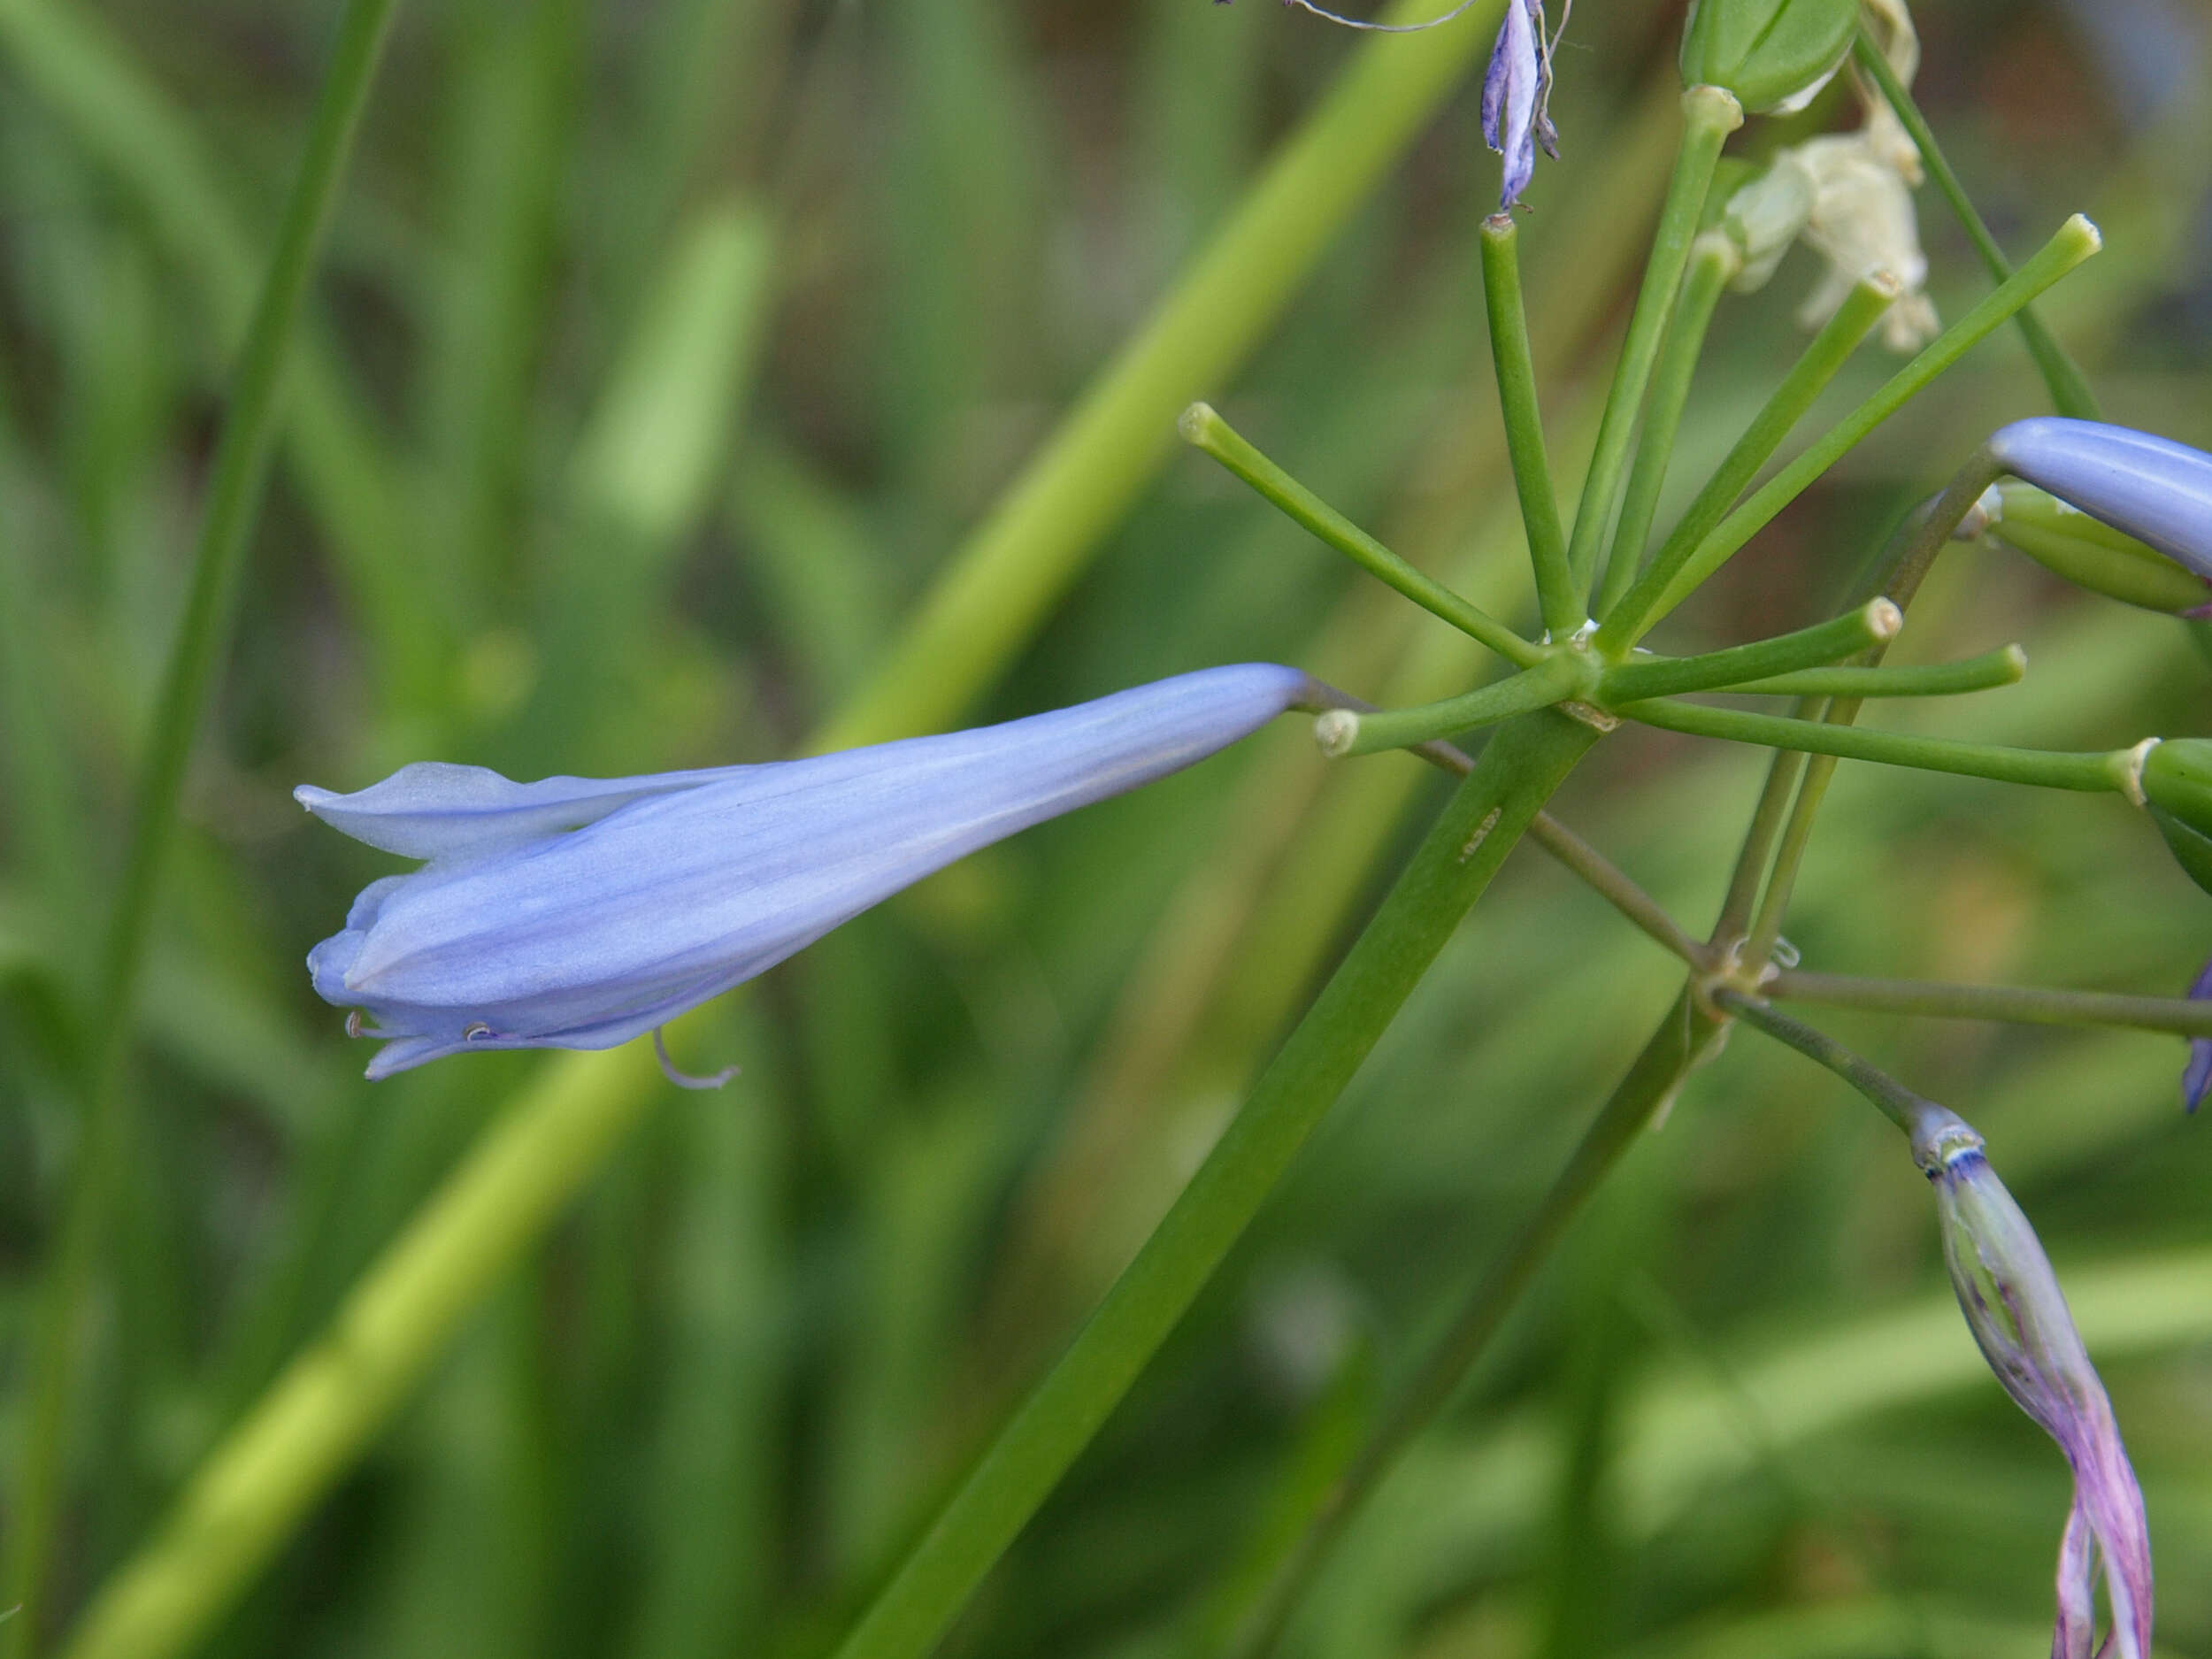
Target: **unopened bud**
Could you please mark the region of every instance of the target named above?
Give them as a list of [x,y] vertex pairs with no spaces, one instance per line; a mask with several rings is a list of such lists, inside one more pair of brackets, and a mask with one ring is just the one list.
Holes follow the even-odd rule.
[[1679,65],[1686,86],[1709,85],[1731,91],[1747,112],[1765,112],[1781,109],[1816,90],[1836,70],[1848,52],[1858,19],[1858,0],[1693,0],[1683,39]]

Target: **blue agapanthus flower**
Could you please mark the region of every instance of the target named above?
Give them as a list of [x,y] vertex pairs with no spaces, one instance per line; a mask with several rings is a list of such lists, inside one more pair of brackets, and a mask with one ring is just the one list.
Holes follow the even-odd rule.
[[357,898],[342,931],[318,944],[307,959],[315,990],[331,1003],[357,1010],[348,1029],[386,1041],[367,1069],[373,1079],[469,1048],[609,1048],[772,967],[840,924],[964,855],[1040,821],[1163,776],[1210,755],[1324,691],[1297,669],[1248,664],[1185,674],[1076,706],[993,726],[786,762],[601,780],[559,777],[518,784],[483,767],[420,762],[350,795],[302,786],[295,796],[323,821],[372,847],[427,861],[419,871],[375,881]]

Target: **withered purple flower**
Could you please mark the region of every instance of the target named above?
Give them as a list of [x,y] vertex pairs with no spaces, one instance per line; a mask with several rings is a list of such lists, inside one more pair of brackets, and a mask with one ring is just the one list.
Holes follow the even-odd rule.
[[1540,142],[1547,155],[1557,159],[1556,133],[1548,116],[1553,38],[1548,36],[1543,0],[1509,0],[1486,74],[1481,100],[1482,127],[1487,146],[1504,158],[1500,209],[1510,211],[1532,178],[1536,147]]

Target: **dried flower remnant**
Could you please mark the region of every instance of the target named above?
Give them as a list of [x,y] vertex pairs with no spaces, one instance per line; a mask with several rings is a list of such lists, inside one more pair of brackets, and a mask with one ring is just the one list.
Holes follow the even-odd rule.
[[2055,1273],[2029,1222],[1987,1163],[1980,1136],[1954,1115],[1935,1107],[1911,1134],[1914,1156],[1935,1190],[1944,1254],[1959,1305],[1978,1345],[2006,1392],[2057,1442],[2075,1474],[2075,1494],[2058,1555],[2053,1659],[2091,1659],[2094,1635],[2094,1585],[2102,1574],[2113,1619],[2106,1646],[2124,1659],[2148,1659],[2154,1590],[2147,1528],[2141,1496],[2105,1390],[2070,1315]]
[[852,917],[967,853],[1051,817],[1125,791],[1207,757],[1293,707],[1311,707],[1322,689],[1297,669],[1247,664],[1185,674],[1066,709],[995,726],[793,761],[611,780],[555,778],[519,785],[484,768],[419,762],[352,795],[303,786],[295,795],[312,814],[371,847],[428,861],[418,871],[374,881],[356,900],[342,931],[317,945],[307,959],[315,989],[329,1002],[367,1011],[375,1025],[348,1029],[386,1041],[367,1070],[373,1079],[468,1048],[613,1048],[764,971]]
[[1482,126],[1486,145],[1503,158],[1500,211],[1511,211],[1532,178],[1538,143],[1554,160],[1557,158],[1556,132],[1548,116],[1552,51],[1557,37],[1548,36],[1542,0],[1509,0],[1486,74],[1481,102]]

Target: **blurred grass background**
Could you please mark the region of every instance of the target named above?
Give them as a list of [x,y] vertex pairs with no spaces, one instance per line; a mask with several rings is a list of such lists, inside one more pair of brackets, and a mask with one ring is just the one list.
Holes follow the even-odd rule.
[[[867,680],[900,618],[1355,49],[1351,37],[1263,4],[453,1],[402,14],[295,366],[285,437],[218,720],[201,744],[146,992],[132,1138],[73,1442],[54,1628],[143,1538],[184,1478],[469,1145],[533,1056],[476,1056],[371,1087],[299,960],[388,860],[313,829],[287,798],[299,781],[355,787],[409,758],[625,773],[788,752]],[[971,859],[733,997],[695,1041],[745,1077],[718,1096],[666,1093],[211,1645],[238,1654],[772,1654],[826,1650],[995,1423],[1145,1233],[1325,968],[1439,787],[1409,761],[1325,766],[1294,723],[1142,794]],[[1923,1186],[1891,1132],[1839,1085],[1743,1035],[1638,1151],[1450,1419],[1419,1445],[1315,1587],[1293,1641],[1314,1655],[1977,1654],[2036,1650],[2068,1486],[2058,1455],[1984,1374],[1947,1297]],[[24,1338],[71,1153],[91,943],[112,880],[138,739],[168,649],[224,379],[296,160],[336,8],[8,0],[0,4],[0,1325],[7,1445],[21,1435]],[[1547,1180],[1677,983],[1678,969],[1533,853],[1522,854],[1370,1064],[1320,1144],[964,1623],[963,1654],[1202,1654],[1421,1337]],[[2203,1131],[2176,1108],[2180,1046],[2143,1036],[1832,1018],[1823,1023],[1957,1108],[2041,1227],[2099,1356],[2145,1484],[2161,1571],[2162,1641],[2212,1655],[2212,1239]],[[2200,12],[1980,1],[1922,7],[1924,104],[2001,238],[2016,254],[2072,209],[2103,227],[2108,251],[2047,303],[2116,418],[2212,446],[2212,35]],[[1533,611],[1497,434],[1472,233],[1494,196],[1463,92],[1354,221],[1257,357],[1211,396],[1258,442],[1416,561],[1502,612]],[[2212,947],[2212,916],[2147,827],[2109,802],[1847,768],[1817,841],[1790,935],[1817,967],[2177,992]],[[1361,584],[1196,457],[1176,457],[972,715],[1072,703],[1146,678],[1248,657],[1293,662],[1394,702],[1458,689],[1480,667],[1465,641]],[[1677,6],[1586,5],[1560,61],[1563,159],[1545,165],[1522,231],[1555,456],[1584,451],[1672,138]],[[2066,592],[2022,560],[1961,549],[1930,583],[1901,649],[1918,661],[2024,641],[2024,686],[1887,718],[1952,733],[2056,747],[2207,730],[2208,664],[2177,625]],[[1696,648],[1810,621],[1893,518],[2040,388],[2002,337],[1803,500],[1660,643]],[[1626,733],[1587,763],[1559,812],[1701,928],[1716,905],[1762,757]],[[1809,255],[1760,295],[1725,301],[1686,426],[1678,500],[1793,352]],[[1982,282],[1962,237],[1924,202],[1933,291],[1950,315]],[[1744,154],[1851,118],[1839,89],[1790,124],[1755,122]],[[1887,366],[1870,353],[1834,391],[1860,396]]]

